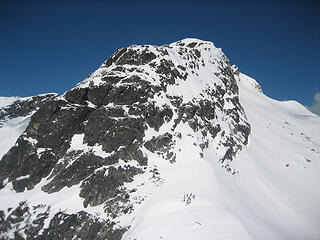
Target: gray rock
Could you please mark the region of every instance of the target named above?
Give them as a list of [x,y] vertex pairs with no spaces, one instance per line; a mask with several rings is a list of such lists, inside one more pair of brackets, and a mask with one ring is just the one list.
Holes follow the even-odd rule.
[[100,205],[108,200],[113,198],[120,194],[122,194],[124,190],[120,191],[119,187],[122,186],[125,182],[129,182],[133,181],[133,176],[134,176],[143,172],[139,169],[134,167],[128,166],[124,168],[120,167],[116,168],[111,166],[107,169],[101,170],[93,174],[82,183],[81,188],[80,197],[84,198],[84,207],[86,207],[90,204],[92,206]]

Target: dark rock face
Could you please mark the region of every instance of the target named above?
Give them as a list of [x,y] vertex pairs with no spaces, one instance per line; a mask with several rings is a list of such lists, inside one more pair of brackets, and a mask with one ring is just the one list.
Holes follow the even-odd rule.
[[81,89],[76,88],[71,91],[68,91],[65,95],[65,97],[69,102],[74,103],[81,104],[85,104],[85,103],[88,99],[88,89],[86,88],[79,88]]
[[48,228],[44,230],[43,234],[35,239],[54,239],[58,240],[63,239],[75,239],[73,238],[82,239],[101,239],[120,240],[122,236],[126,229],[119,229],[112,231],[112,224],[108,222],[102,222],[83,211],[73,214],[66,214],[62,212],[57,213],[52,219]]
[[172,135],[168,133],[165,134],[158,137],[154,137],[150,140],[146,142],[144,146],[150,151],[153,152],[157,151],[164,152],[169,148],[171,143],[172,143]]
[[[127,230],[123,229],[112,230],[113,223],[109,221],[104,221],[83,211],[81,211],[75,214],[69,214],[62,212],[56,213],[51,220],[49,226],[45,228],[45,222],[48,218],[50,213],[50,208],[43,205],[30,206],[25,202],[21,202],[18,207],[9,212],[8,216],[5,215],[4,211],[1,211],[0,232],[2,239],[32,239],[37,240],[54,239],[59,240],[63,239],[67,240],[76,238],[77,239],[82,239],[86,240],[93,239],[101,239],[120,240],[123,234]],[[12,236],[5,235],[9,232],[12,232]]]
[[112,198],[116,197],[117,195],[125,193],[118,188],[126,182],[133,182],[133,176],[143,172],[139,168],[131,167],[121,167],[117,168],[111,167],[107,169],[109,170],[104,169],[97,172],[93,174],[83,182],[80,194],[79,196],[85,199],[84,204],[85,208],[89,204],[93,206],[99,205]]
[[126,65],[124,64],[133,65],[140,65],[147,64],[157,57],[156,56],[156,55],[148,50],[148,48],[144,49],[140,52],[129,48],[130,49],[126,49],[126,51],[121,51],[118,53],[122,53],[119,57],[117,56],[114,57],[117,58],[116,63],[116,65]]
[[[60,211],[49,217],[49,205],[36,208],[42,210],[32,224],[25,224],[26,220],[35,214],[27,203],[23,203],[7,216],[4,211],[0,212],[0,237],[4,236],[9,230],[15,228],[14,236],[7,239],[120,239],[127,228],[115,227],[113,220],[124,214],[130,214],[135,207],[130,195],[137,189],[127,187],[137,176],[153,172],[154,178],[158,178],[159,173],[148,165],[148,154],[155,154],[161,158],[174,164],[176,157],[175,146],[183,134],[177,130],[180,125],[187,125],[196,133],[200,133],[202,137],[196,144],[203,152],[215,138],[219,139],[217,148],[226,148],[225,152],[219,157],[222,167],[233,174],[237,171],[230,166],[234,157],[247,143],[250,132],[250,128],[238,98],[238,89],[235,78],[235,72],[228,61],[222,53],[212,60],[205,62],[204,56],[208,55],[209,46],[204,48],[202,43],[193,42],[187,44],[179,42],[174,46],[133,46],[121,49],[112,56],[95,72],[84,81],[65,93],[62,97],[46,100],[32,117],[27,129],[0,162],[0,188],[4,188],[11,184],[16,193],[34,189],[40,183],[41,190],[49,194],[53,194],[75,186],[79,187],[78,195],[83,204],[84,210],[88,207],[102,206],[109,219],[98,218],[83,211],[71,213]],[[194,79],[201,82],[201,70],[208,64],[216,65],[218,70],[212,74],[212,79],[190,98],[184,97],[184,93],[173,89]],[[174,48],[180,60],[176,61],[170,57]],[[45,221],[50,223],[45,227]],[[40,182],[45,179],[45,183]]]
[[81,107],[75,108],[64,101],[58,100],[60,101],[55,101],[49,102],[45,105],[36,113],[32,117],[29,125],[26,130],[26,134],[24,136],[37,140],[36,147],[50,148],[54,154],[63,155],[69,146],[69,142],[71,137],[75,134],[79,133],[83,131],[83,121],[85,121],[92,110],[92,109],[85,107]]
[[123,48],[119,50],[104,63],[103,66],[108,67],[112,65],[114,63],[117,65],[140,65],[147,64],[157,57],[156,56],[156,55],[148,50],[148,46],[141,51],[130,48]]
[[[85,107],[75,108],[68,108],[67,103],[60,100],[45,103],[31,118],[31,120],[24,134],[20,136],[16,144],[3,158],[0,163],[0,180],[2,181],[7,178],[13,182],[13,186],[16,191],[23,191],[26,187],[30,190],[45,177],[47,177],[52,170],[56,165],[57,161],[65,154],[70,145],[71,137],[75,134],[80,132],[82,127],[81,124],[86,117],[90,113],[90,109]],[[30,176],[21,180],[14,180],[24,176]],[[40,154],[39,149],[44,149]]]
[[[108,84],[100,86],[95,87],[81,88],[82,89],[76,88],[69,91],[65,94],[66,100],[72,103],[82,104],[86,104],[86,102],[90,102],[97,106],[108,105],[109,103],[113,103],[117,105],[130,105],[136,103],[145,103],[150,95],[150,85],[146,82],[142,81],[136,76],[132,76],[131,78],[121,81],[124,83],[128,83],[133,82],[129,86],[128,84],[124,85],[116,86]],[[140,87],[143,86],[143,88]]]
[[58,164],[55,169],[57,173],[58,172],[48,184],[43,186],[42,190],[46,192],[51,193],[59,191],[65,186],[70,187],[79,184],[81,180],[85,179],[93,173],[95,169],[99,168],[105,164],[105,160],[102,158],[95,155],[91,153],[86,153],[82,155],[80,154],[74,153],[69,157],[78,157],[76,161],[70,166],[66,168],[63,164]]

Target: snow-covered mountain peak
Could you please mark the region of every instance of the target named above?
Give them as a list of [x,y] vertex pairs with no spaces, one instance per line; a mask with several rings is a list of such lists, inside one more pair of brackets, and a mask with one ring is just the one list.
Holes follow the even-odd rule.
[[[100,68],[90,75],[84,82],[80,83],[77,87],[85,87],[104,84],[108,81],[104,80],[109,75],[126,76],[128,77],[134,75],[147,75],[151,72],[162,72],[165,74],[170,74],[170,71],[175,70],[173,77],[175,79],[177,75],[184,80],[194,82],[193,75],[199,76],[204,81],[208,78],[204,73],[210,74],[219,73],[218,65],[229,64],[227,59],[220,49],[214,47],[213,43],[203,41],[196,39],[185,39],[171,44],[162,46],[142,45],[143,46],[134,45],[119,50],[106,61],[102,64]],[[152,76],[150,77],[145,77],[145,79],[155,85],[160,85],[161,83],[158,76]],[[178,81],[170,84],[178,85],[182,82]],[[193,89],[198,84],[194,84]]]
[[[236,67],[232,66],[221,50],[214,47],[213,43],[192,39],[187,39],[160,47],[147,45],[143,46],[131,46],[119,50],[100,66],[101,67],[73,89],[64,94],[64,99],[72,103],[98,108],[102,106],[113,108],[130,109],[125,111],[130,115],[134,112],[138,112],[147,119],[147,124],[156,131],[164,129],[162,134],[166,134],[168,130],[174,131],[181,120],[187,121],[194,131],[201,132],[202,140],[197,141],[202,147],[209,141],[204,133],[209,131],[214,139],[220,132],[225,136],[217,137],[223,141],[217,148],[220,156],[220,161],[223,162],[227,159],[231,160],[235,153],[247,143],[250,127],[246,120],[245,114],[239,102],[236,79],[239,74]],[[166,112],[167,121],[161,120],[155,127],[153,123],[148,122],[148,116],[155,108]],[[234,173],[236,172],[226,162],[223,166]]]
[[210,51],[217,54],[222,53],[222,52],[221,48],[216,48],[213,42],[207,41],[202,40],[194,38],[186,38],[172,43],[168,45],[163,45],[173,48],[180,48],[182,47],[195,48],[199,50],[208,51]]
[[[132,240],[157,239],[300,239],[304,236],[314,240],[320,233],[316,225],[320,215],[315,210],[320,197],[317,185],[308,186],[318,179],[320,149],[319,142],[320,120],[294,102],[279,102],[266,97],[255,80],[241,73],[213,43],[190,38],[162,46],[134,45],[120,49],[84,80],[61,96],[46,101],[28,120],[16,142],[0,161],[0,225],[0,236],[4,238],[69,239],[73,238],[90,239]],[[296,194],[295,190],[310,198],[307,204]],[[304,178],[303,183],[298,180],[297,175]]]

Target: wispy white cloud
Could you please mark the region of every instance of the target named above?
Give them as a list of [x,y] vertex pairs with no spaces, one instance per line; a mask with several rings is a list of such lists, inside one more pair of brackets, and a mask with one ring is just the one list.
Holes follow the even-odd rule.
[[309,107],[309,110],[314,113],[320,116],[320,92],[317,92],[314,96],[314,101],[311,107]]

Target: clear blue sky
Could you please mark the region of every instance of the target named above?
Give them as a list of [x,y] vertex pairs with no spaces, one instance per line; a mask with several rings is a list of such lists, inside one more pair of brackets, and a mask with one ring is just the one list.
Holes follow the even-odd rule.
[[320,81],[319,77],[320,65],[320,1],[303,0],[299,1],[221,1],[187,1],[89,1],[80,0],[76,1],[31,1],[0,0],[0,96],[26,96],[49,92],[62,93],[81,81],[119,48],[133,44],[150,44],[161,45],[189,37],[197,38],[214,42],[216,46],[221,48],[233,64],[237,64],[242,72],[253,77],[261,84],[264,91],[268,96],[281,100],[295,99],[305,105],[311,105],[315,94],[320,91]]

